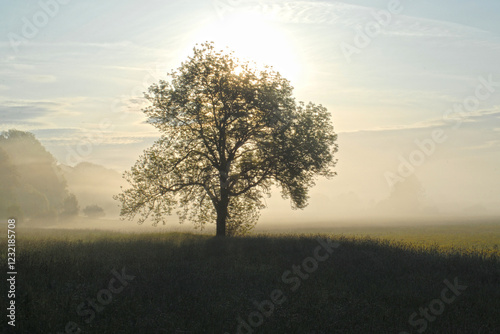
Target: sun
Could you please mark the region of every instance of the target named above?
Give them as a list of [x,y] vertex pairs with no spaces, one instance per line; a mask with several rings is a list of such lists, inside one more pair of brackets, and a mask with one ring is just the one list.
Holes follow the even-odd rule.
[[197,42],[213,41],[219,47],[223,48],[228,47],[240,59],[255,62],[257,67],[261,69],[266,65],[271,66],[283,76],[293,82],[299,79],[301,68],[297,49],[290,34],[276,24],[272,22],[271,18],[258,12],[246,11],[234,12],[223,19],[217,20],[208,25],[201,28],[199,34],[196,38]]

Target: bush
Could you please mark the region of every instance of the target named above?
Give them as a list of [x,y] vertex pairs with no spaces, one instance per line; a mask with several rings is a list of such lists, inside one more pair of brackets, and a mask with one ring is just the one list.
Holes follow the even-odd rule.
[[104,209],[99,206],[94,204],[95,205],[90,205],[85,207],[83,210],[84,215],[90,218],[97,218],[104,217],[105,215]]

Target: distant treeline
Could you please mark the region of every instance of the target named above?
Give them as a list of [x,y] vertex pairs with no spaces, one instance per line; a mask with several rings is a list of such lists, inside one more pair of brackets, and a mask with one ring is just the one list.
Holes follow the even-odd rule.
[[58,166],[56,160],[35,137],[32,133],[15,130],[10,130],[0,133],[0,218],[12,217],[29,220],[33,218],[40,218],[53,219],[63,216],[77,215],[80,210],[76,196],[68,191],[67,183],[61,170]]

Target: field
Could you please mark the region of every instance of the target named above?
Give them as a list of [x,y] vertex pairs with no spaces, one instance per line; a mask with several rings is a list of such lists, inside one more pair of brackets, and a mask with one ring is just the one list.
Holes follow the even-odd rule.
[[[434,226],[323,228],[292,234],[278,231],[238,238],[219,239],[209,235],[186,233],[126,233],[92,230],[37,230],[17,229],[16,252],[18,269],[16,299],[16,333],[79,333],[126,333],[301,333],[305,334],[356,333],[500,333],[500,249],[500,223],[491,221],[475,224],[453,224]],[[3,264],[7,262],[4,250],[1,255]],[[7,248],[4,237],[0,247]],[[6,327],[4,314],[2,326]]]

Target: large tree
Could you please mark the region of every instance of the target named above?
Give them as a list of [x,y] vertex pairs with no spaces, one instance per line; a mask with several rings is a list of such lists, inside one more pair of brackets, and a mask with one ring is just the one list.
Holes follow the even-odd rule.
[[144,110],[150,123],[161,132],[161,138],[154,143],[124,176],[131,186],[115,197],[122,203],[121,214],[124,218],[132,219],[139,213],[139,223],[143,223],[148,217],[152,217],[155,225],[177,208],[180,221],[189,220],[202,229],[207,222],[216,222],[216,236],[242,234],[254,226],[263,207],[263,195],[269,195],[273,185],[281,187],[282,197],[291,199],[292,208],[303,208],[307,205],[308,189],[313,186],[315,175],[332,177],[335,164],[334,154],[337,150],[336,137],[326,108],[320,105],[297,103],[293,97],[291,83],[269,67],[259,70],[252,63],[239,61],[231,52],[217,51],[211,42],[194,48],[194,53],[177,70],[170,73],[170,81],[161,81],[151,86],[145,96],[152,104]]

